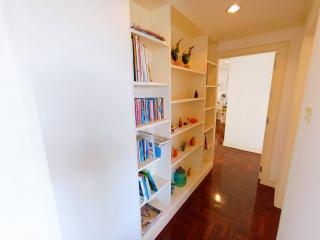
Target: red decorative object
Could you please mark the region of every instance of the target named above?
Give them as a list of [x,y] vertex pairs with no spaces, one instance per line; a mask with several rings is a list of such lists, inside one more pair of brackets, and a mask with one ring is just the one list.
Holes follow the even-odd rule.
[[188,118],[188,119],[190,123],[195,123],[199,121],[195,118]]
[[175,148],[173,148],[172,157],[174,158],[178,156],[178,150]]

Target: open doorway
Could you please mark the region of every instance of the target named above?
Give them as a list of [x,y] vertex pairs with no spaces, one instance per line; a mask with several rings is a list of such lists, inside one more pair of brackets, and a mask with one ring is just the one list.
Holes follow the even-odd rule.
[[227,147],[230,147],[260,154],[262,154],[263,150],[266,123],[268,120],[268,114],[269,100],[272,84],[276,53],[275,51],[233,57],[223,58],[219,59],[219,71],[217,97],[217,120],[216,133],[217,143]]

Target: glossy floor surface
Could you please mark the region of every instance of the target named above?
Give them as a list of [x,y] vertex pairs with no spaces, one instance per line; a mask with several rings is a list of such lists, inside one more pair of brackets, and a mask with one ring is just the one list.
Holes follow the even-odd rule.
[[157,240],[246,240],[272,240],[276,238],[280,215],[280,210],[273,206],[273,200],[274,192],[272,188],[266,187],[258,184],[258,173],[259,169],[260,155],[243,151],[217,146],[215,155],[214,168],[208,176],[195,191],[173,218],[162,232],[158,236]]

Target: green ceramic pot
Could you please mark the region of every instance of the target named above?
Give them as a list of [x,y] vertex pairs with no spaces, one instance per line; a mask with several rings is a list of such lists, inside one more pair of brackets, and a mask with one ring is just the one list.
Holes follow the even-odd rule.
[[186,185],[187,179],[186,173],[184,169],[181,167],[177,168],[174,174],[174,181],[177,187],[184,187]]

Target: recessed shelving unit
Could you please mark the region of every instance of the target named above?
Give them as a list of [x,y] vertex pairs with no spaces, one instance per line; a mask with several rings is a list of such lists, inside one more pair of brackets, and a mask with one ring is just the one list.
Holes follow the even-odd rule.
[[[213,99],[215,96],[216,82],[208,81],[208,66],[215,67],[214,61],[208,60],[209,42],[208,35],[204,32],[166,0],[130,0],[130,17],[131,23],[156,33],[164,37],[164,42],[150,35],[131,29],[131,34],[136,35],[143,44],[146,52],[145,60],[148,65],[148,73],[151,77],[151,82],[133,82],[134,98],[163,98],[164,119],[136,127],[136,131],[144,131],[168,138],[170,138],[170,143],[161,146],[161,157],[137,164],[137,184],[138,182],[138,173],[142,170],[148,170],[152,175],[159,191],[153,193],[149,199],[141,202],[137,208],[142,208],[147,203],[162,211],[161,215],[144,234],[140,234],[142,240],[154,240],[161,231],[210,171],[214,165],[207,152],[213,152],[213,136],[215,118],[208,119],[208,115],[214,115],[215,111]],[[188,171],[187,183],[183,188],[176,187],[171,194],[171,183],[173,183],[173,174],[179,166]],[[180,45],[180,56],[178,62],[172,63],[170,56],[170,50],[181,37],[183,39]],[[194,46],[188,66],[184,65],[181,60],[181,55],[187,48]],[[210,139],[207,143],[208,150],[204,151],[204,139],[205,133]],[[178,155],[173,158],[172,153],[174,148],[178,149]],[[187,143],[184,151],[180,148],[183,142]],[[177,127],[181,118],[184,127]],[[171,126],[175,129],[171,133]],[[135,52],[132,52],[133,57]]]

